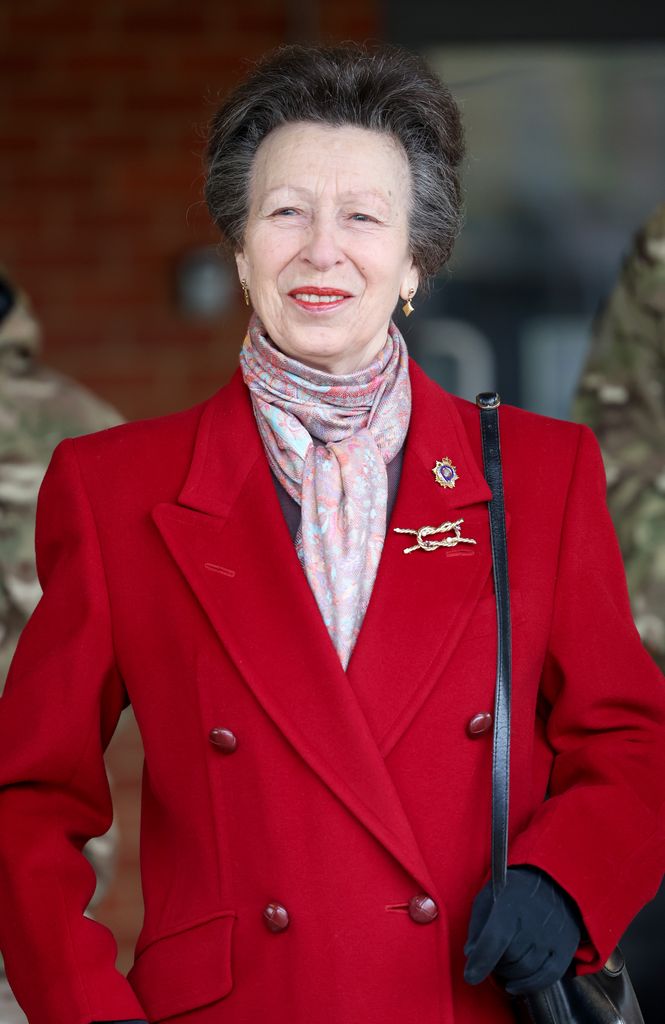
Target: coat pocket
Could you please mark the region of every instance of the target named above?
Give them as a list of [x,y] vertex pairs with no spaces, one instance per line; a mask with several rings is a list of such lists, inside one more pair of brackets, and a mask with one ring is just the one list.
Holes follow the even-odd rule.
[[230,993],[233,986],[231,961],[232,931],[236,915],[231,911],[224,911],[206,920],[199,921],[155,939],[142,949],[127,976],[150,1021],[158,1021],[216,1002]]

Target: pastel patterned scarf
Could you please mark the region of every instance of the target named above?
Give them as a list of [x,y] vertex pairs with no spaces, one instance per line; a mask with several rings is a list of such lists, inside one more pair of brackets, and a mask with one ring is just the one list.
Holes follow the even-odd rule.
[[296,538],[296,550],[344,670],[347,666],[372,592],[386,533],[387,485],[386,464],[392,460],[404,443],[411,413],[411,394],[406,343],[391,320],[385,345],[370,366],[346,375],[335,375],[307,366],[279,351],[267,337],[260,319],[253,313],[240,356],[241,372],[249,389],[255,416],[270,466],[283,487],[301,506],[301,522]]

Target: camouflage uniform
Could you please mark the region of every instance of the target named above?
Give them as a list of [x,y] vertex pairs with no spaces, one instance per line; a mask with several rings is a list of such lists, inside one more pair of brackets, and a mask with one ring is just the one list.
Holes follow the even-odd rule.
[[597,435],[603,454],[607,475],[609,503],[625,563],[635,621],[644,643],[661,668],[665,670],[665,203],[659,207],[636,237],[613,292],[597,323],[588,360],[573,408],[574,419],[588,423]]
[[[106,428],[122,421],[115,410],[63,375],[39,365],[40,332],[26,296],[16,291],[0,267],[0,694],[21,629],[36,605],[41,593],[34,562],[34,531],[37,494],[53,449],[62,438]],[[116,830],[114,825],[106,834],[92,839],[83,850],[97,873],[97,885],[90,907],[99,901],[110,879],[117,842]],[[8,988],[0,960],[0,1024],[12,1024],[26,1020]]]

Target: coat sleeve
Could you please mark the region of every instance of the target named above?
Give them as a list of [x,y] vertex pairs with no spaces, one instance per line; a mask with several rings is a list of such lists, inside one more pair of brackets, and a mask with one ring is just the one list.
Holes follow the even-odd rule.
[[31,1024],[81,1024],[109,1018],[144,1019],[146,1015],[127,980],[115,967],[117,947],[110,930],[83,914],[95,890],[96,874],[81,850],[89,838],[105,833],[114,816],[103,756],[128,697],[115,664],[108,599],[96,528],[78,467],[75,442],[66,439],[56,447],[39,492],[36,533],[37,570],[44,594],[20,637],[0,703],[0,941],[9,983]]
[[589,428],[580,426],[579,442],[571,479],[562,531],[548,654],[541,682],[541,701],[546,710],[546,736],[554,754],[548,796],[526,828],[511,842],[509,863],[528,863],[547,871],[575,900],[581,910],[589,939],[577,952],[577,971],[583,973],[600,968],[636,913],[655,895],[665,868],[665,680],[643,647],[633,624],[621,557],[605,501],[605,475],[598,445]]

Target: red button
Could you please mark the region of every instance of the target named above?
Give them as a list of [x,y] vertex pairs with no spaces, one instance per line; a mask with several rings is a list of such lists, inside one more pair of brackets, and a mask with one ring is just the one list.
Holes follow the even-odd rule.
[[409,899],[408,911],[410,916],[414,922],[421,924],[426,924],[431,922],[438,917],[438,908],[434,900],[426,894],[420,894]]
[[235,751],[237,746],[237,738],[231,730],[221,727],[214,727],[209,734],[209,740],[214,745],[223,753],[229,754]]
[[289,916],[288,912],[284,906],[278,903],[270,903],[263,909],[263,919],[268,928],[273,932],[279,932],[285,930],[289,924]]
[[467,730],[470,736],[475,737],[482,735],[492,729],[493,719],[492,713],[487,712],[477,714],[471,718],[467,726]]

